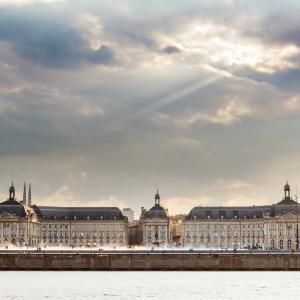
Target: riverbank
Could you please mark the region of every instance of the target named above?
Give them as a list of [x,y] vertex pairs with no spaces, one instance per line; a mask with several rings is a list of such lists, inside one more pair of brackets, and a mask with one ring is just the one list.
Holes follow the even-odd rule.
[[300,270],[300,254],[280,253],[206,253],[154,253],[150,252],[144,253],[82,253],[78,252],[68,253],[47,253],[41,252],[23,253],[0,253],[0,270],[106,270],[122,270],[127,271],[134,270],[187,271],[185,270],[198,271],[222,271],[226,270],[231,271],[242,271],[259,270],[263,271],[276,270],[286,271],[291,270]]

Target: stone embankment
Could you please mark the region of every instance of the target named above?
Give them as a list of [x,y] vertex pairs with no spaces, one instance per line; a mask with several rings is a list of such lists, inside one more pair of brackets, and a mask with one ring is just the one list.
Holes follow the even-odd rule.
[[176,253],[172,254],[168,253],[115,253],[111,254],[99,253],[86,254],[82,253],[38,253],[34,253],[0,254],[0,270],[127,270],[163,270],[167,271],[176,270],[192,270],[196,271],[215,270],[230,270],[234,271],[243,270],[300,270],[300,254],[281,254],[277,253],[261,254],[241,254],[237,253],[219,254],[187,253]]

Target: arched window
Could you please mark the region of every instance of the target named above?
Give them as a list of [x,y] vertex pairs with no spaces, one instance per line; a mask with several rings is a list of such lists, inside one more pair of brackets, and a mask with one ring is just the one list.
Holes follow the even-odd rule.
[[279,245],[280,250],[283,250],[283,240],[280,240]]

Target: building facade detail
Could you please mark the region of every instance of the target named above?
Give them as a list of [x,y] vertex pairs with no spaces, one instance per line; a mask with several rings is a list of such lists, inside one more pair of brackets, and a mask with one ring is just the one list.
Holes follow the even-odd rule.
[[295,250],[299,249],[299,230],[298,226],[299,208],[299,204],[290,195],[290,187],[287,182],[284,188],[284,198],[276,204],[261,206],[237,207],[196,207],[191,210],[184,222],[184,244],[195,247],[210,249],[239,249],[243,248],[252,249],[277,250]]
[[117,246],[123,246],[127,245],[128,233],[128,218],[124,217],[119,208],[115,207],[58,207],[30,205],[31,201],[31,184],[29,187],[28,204],[26,201],[26,187],[24,185],[23,200],[19,202],[15,198],[15,189],[13,183],[9,190],[9,199],[0,204],[0,244],[12,244],[20,246],[56,246],[60,245],[77,246],[102,246],[106,245]]
[[165,209],[161,206],[160,201],[160,195],[158,191],[155,195],[155,202],[154,206],[150,209],[146,210],[142,208],[139,225],[139,240],[142,245],[151,246],[167,245],[170,241],[169,224],[169,218]]
[[6,244],[25,245],[36,245],[38,240],[37,231],[38,231],[39,223],[36,215],[33,209],[25,203],[23,198],[22,203],[16,200],[15,194],[15,188],[13,182],[9,189],[9,195],[8,199],[0,204],[0,245]]
[[297,199],[292,199],[290,187],[288,183],[284,186],[284,198],[274,205],[223,207],[207,207],[201,206],[195,207],[186,215],[180,215],[169,217],[167,209],[162,207],[160,193],[156,191],[154,206],[147,210],[142,207],[140,218],[128,224],[128,219],[118,207],[62,207],[31,205],[31,184],[27,191],[25,183],[21,202],[17,200],[13,182],[9,189],[8,199],[0,204],[0,245],[13,244],[17,246],[57,246],[61,245],[78,247],[83,246],[91,247],[112,246],[143,245],[149,247],[163,247],[168,245],[207,249],[254,249],[288,251],[299,250],[299,223],[300,209]]

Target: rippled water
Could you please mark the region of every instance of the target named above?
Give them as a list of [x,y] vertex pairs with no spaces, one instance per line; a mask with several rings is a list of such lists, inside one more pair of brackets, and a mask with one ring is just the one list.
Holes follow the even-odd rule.
[[83,299],[205,299],[273,299],[297,299],[300,295],[300,272],[29,272],[0,272],[0,299]]

